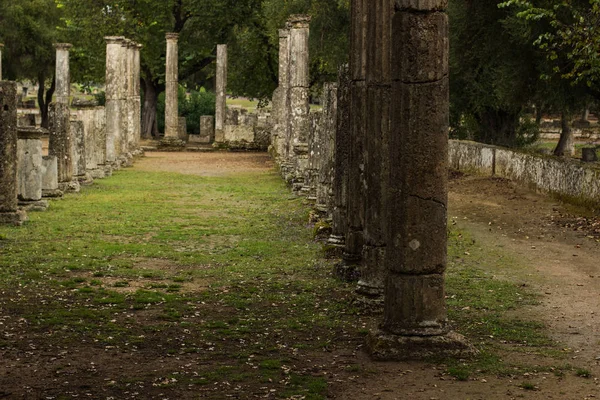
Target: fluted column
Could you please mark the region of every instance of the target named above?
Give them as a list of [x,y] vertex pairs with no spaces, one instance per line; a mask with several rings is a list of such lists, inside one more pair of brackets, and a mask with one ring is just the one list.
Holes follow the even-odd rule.
[[27,218],[26,213],[18,210],[18,205],[17,196],[18,192],[17,183],[17,87],[15,82],[2,81],[0,84],[0,225],[21,225]]
[[140,53],[142,45],[137,43],[133,50],[133,96],[132,100],[133,108],[133,118],[134,122],[133,129],[133,145],[136,151],[140,152],[141,128],[141,90],[140,85],[141,63]]
[[217,58],[216,81],[216,96],[215,119],[215,142],[224,142],[225,140],[224,134],[226,114],[226,100],[228,60],[227,44],[217,45]]
[[178,116],[178,42],[179,34],[175,33],[167,33],[166,36],[167,45],[166,60],[166,75],[165,120],[165,138],[174,139],[178,138],[179,119]]
[[289,126],[288,122],[289,96],[289,81],[288,77],[289,71],[289,30],[285,29],[279,29],[279,66],[278,87],[274,93],[273,104],[273,115],[274,123],[272,144],[274,148],[276,158],[283,173],[283,164],[288,156],[288,140]]
[[448,68],[448,18],[445,11],[448,0],[395,0],[396,8],[392,12],[392,60],[391,128],[388,152],[390,173],[386,191],[389,203],[386,215],[390,222],[387,235],[384,319],[380,330],[370,335],[367,343],[372,355],[378,359],[405,359],[449,355],[462,355],[472,350],[461,336],[447,332],[444,278],[447,252],[447,182],[449,103]]
[[55,91],[56,103],[69,104],[70,94],[70,74],[69,55],[69,51],[72,47],[72,44],[62,43],[53,44],[56,50],[56,69],[55,76],[56,86]]

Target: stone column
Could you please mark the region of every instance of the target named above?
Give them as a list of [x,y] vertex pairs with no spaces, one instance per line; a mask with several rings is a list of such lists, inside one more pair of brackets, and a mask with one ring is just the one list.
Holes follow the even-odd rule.
[[2,53],[4,46],[4,44],[0,43],[0,81],[2,81]]
[[187,126],[187,122],[185,117],[179,117],[178,130],[178,138],[183,141],[186,142],[188,141]]
[[215,132],[214,117],[211,115],[207,116],[200,116],[200,143],[210,143],[214,142],[215,138]]
[[63,196],[63,192],[59,189],[58,178],[58,171],[57,156],[43,156],[42,161],[42,196],[45,198],[57,198]]
[[119,130],[120,134],[119,138],[120,142],[120,151],[117,155],[120,165],[126,167],[132,166],[132,156],[129,151],[129,145],[131,133],[130,114],[130,104],[129,99],[131,79],[130,78],[129,48],[132,41],[126,38],[121,42],[121,46],[119,50],[119,67],[120,73],[118,77],[118,100],[120,104],[119,109],[120,114],[119,118],[120,128]]
[[72,48],[72,44],[63,43],[54,44],[56,51],[56,68],[55,77],[56,83],[55,94],[56,102],[59,103],[68,105],[70,101],[70,76],[69,53],[69,49]]
[[298,192],[303,186],[304,171],[307,167],[308,157],[308,137],[310,129],[309,108],[309,49],[308,45],[309,37],[309,24],[312,17],[305,15],[291,15],[287,23],[290,33],[289,43],[290,47],[289,89],[290,143],[290,158],[294,169],[292,180],[294,191]]
[[79,182],[73,179],[72,148],[72,141],[70,127],[70,109],[69,105],[70,95],[70,83],[69,50],[73,45],[61,43],[54,45],[56,52],[56,70],[55,74],[56,84],[56,102],[50,104],[49,109],[49,129],[50,133],[49,142],[49,154],[57,157],[58,178],[59,188],[64,192],[78,192],[80,188]]
[[288,139],[289,127],[288,122],[289,100],[289,81],[288,77],[289,69],[289,30],[285,29],[279,29],[279,64],[278,87],[274,93],[273,100],[273,125],[272,144],[276,159],[283,174],[284,164],[288,156]]
[[221,44],[217,46],[216,92],[215,123],[215,141],[220,143],[225,141],[224,133],[225,129],[226,109],[226,94],[227,84],[228,58],[227,45]]
[[32,127],[18,127],[18,133],[17,156],[18,164],[17,173],[19,206],[28,211],[43,211],[47,209],[49,203],[45,200],[42,200],[42,178],[43,174],[42,155],[42,135],[49,133],[45,129]]
[[88,173],[87,174],[86,163],[87,154],[85,135],[85,131],[84,122],[77,120],[70,121],[71,143],[71,149],[73,172],[74,178],[82,184],[91,184],[93,181]]
[[367,94],[366,82],[367,40],[368,9],[369,0],[352,0],[351,7],[351,20],[350,83],[350,111],[349,115],[350,133],[348,159],[348,168],[347,218],[347,227],[342,261],[337,268],[337,275],[343,278],[357,278],[363,247],[363,231],[365,207],[364,178],[364,146],[366,134]]
[[176,33],[167,33],[166,36],[167,43],[166,66],[166,78],[165,117],[165,139],[177,139],[179,130],[178,107],[178,39],[179,35]]
[[367,343],[373,357],[380,359],[406,359],[445,355],[459,356],[472,351],[463,338],[447,331],[444,282],[447,251],[447,182],[449,103],[448,68],[448,18],[446,12],[447,0],[396,0],[396,10],[393,14],[392,27],[393,58],[392,63],[391,127],[388,157],[390,170],[387,192],[389,204],[395,204],[385,212],[390,221],[387,238],[385,300],[384,319],[379,331],[370,335]]
[[143,46],[137,42],[133,50],[133,93],[132,103],[133,111],[133,147],[136,155],[143,154],[140,149],[141,131],[141,93],[140,82],[141,66],[140,51]]
[[333,206],[333,173],[335,153],[335,139],[337,120],[337,104],[338,88],[337,83],[325,83],[323,90],[323,111],[321,123],[322,127],[321,152],[321,161],[319,164],[319,170],[317,174],[316,199],[316,209],[328,219],[332,218]]
[[120,94],[121,74],[121,48],[124,37],[104,37],[107,44],[106,55],[106,101],[105,105],[106,113],[106,163],[112,165],[116,164],[118,157],[121,152],[121,110],[120,112],[121,104],[119,94]]
[[[332,234],[327,242],[337,250],[336,253],[343,249],[348,228],[347,203],[348,199],[349,167],[350,141],[351,137],[350,110],[350,89],[351,83],[349,73],[348,65],[345,65],[340,68],[338,78],[337,104],[338,108],[336,121],[334,159],[333,191]],[[345,275],[345,272],[353,273],[352,268],[348,269],[343,265],[339,265],[338,276],[345,280],[353,280],[352,276]]]
[[22,225],[27,219],[26,212],[18,210],[17,197],[18,192],[17,185],[17,86],[15,82],[2,81],[0,84],[0,225]]
[[367,12],[368,23],[366,41],[366,83],[367,87],[366,126],[366,133],[364,145],[365,216],[364,223],[364,243],[357,292],[361,295],[360,300],[373,304],[382,305],[384,288],[385,272],[384,264],[386,243],[385,230],[387,219],[384,214],[386,208],[385,194],[387,190],[388,159],[387,155],[390,125],[391,85],[391,22],[394,6],[394,0],[375,0],[370,3]]
[[92,108],[81,108],[77,110],[77,120],[81,121],[84,125],[85,155],[85,165],[86,171],[92,179],[101,179],[106,177],[105,164],[106,139],[105,130],[105,111],[104,107],[94,107]]

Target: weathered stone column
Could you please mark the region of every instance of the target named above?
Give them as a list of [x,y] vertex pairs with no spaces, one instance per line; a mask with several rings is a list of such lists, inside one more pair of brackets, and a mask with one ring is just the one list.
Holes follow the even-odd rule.
[[350,84],[350,133],[348,159],[348,188],[346,209],[348,218],[344,249],[341,263],[337,266],[337,275],[342,278],[355,279],[358,275],[358,267],[360,263],[363,246],[363,231],[365,207],[364,178],[364,146],[366,134],[367,95],[366,80],[367,44],[368,0],[352,0],[351,7],[351,19]]
[[16,225],[20,225],[27,220],[26,212],[18,210],[17,197],[18,192],[17,185],[17,87],[15,82],[2,81],[0,84],[0,224]]
[[200,143],[210,143],[214,142],[215,138],[214,121],[214,117],[211,115],[207,116],[200,116]]
[[143,154],[140,148],[141,132],[141,116],[142,112],[141,107],[141,91],[140,84],[141,64],[140,51],[143,46],[137,42],[133,50],[133,82],[132,80],[133,88],[133,96],[132,100],[133,114],[133,147],[136,155]]
[[106,162],[109,164],[116,164],[118,158],[121,152],[121,103],[120,99],[121,69],[121,48],[124,38],[122,37],[104,37],[107,44],[106,55],[106,101],[105,105],[106,111]]
[[87,153],[85,135],[85,131],[84,122],[77,120],[70,121],[71,145],[71,150],[73,170],[74,179],[76,179],[81,184],[91,184],[93,181],[90,175],[87,173],[86,164]]
[[56,84],[55,93],[56,103],[69,104],[70,96],[70,74],[69,55],[69,51],[72,45],[67,43],[58,43],[54,45],[56,52],[56,69],[55,76]]
[[178,107],[178,39],[179,35],[176,33],[167,33],[166,36],[167,43],[166,66],[165,121],[165,139],[177,139],[179,130]]
[[106,159],[105,155],[106,149],[106,133],[105,128],[106,120],[104,107],[94,107],[92,108],[81,108],[77,110],[77,119],[82,122],[84,126],[85,148],[85,160],[86,170],[92,179],[101,179],[106,177]]
[[215,119],[215,141],[221,143],[225,141],[225,136],[226,102],[227,79],[228,67],[228,59],[227,44],[217,45],[217,56],[216,79],[216,96]]
[[322,127],[321,144],[321,149],[319,168],[317,175],[316,190],[316,209],[328,219],[332,218],[333,206],[333,173],[335,154],[335,137],[337,126],[337,105],[338,87],[337,83],[325,83],[323,90],[323,111],[320,123]]
[[366,41],[366,82],[367,86],[366,131],[364,146],[365,213],[364,226],[364,244],[357,291],[361,296],[362,301],[382,305],[384,288],[385,272],[384,264],[386,243],[385,226],[388,220],[385,215],[386,206],[385,195],[387,191],[388,171],[388,159],[387,155],[390,125],[391,85],[391,22],[395,0],[375,0],[370,2],[367,12],[368,27]]
[[279,63],[278,86],[274,93],[272,102],[273,106],[272,116],[273,120],[272,145],[276,160],[280,167],[282,174],[285,174],[283,164],[288,156],[288,140],[289,126],[288,122],[289,100],[289,80],[288,76],[289,70],[289,30],[285,29],[279,29]]
[[2,81],[2,54],[4,46],[4,44],[0,43],[0,81]]
[[393,58],[392,67],[391,129],[389,147],[390,174],[387,191],[389,204],[394,206],[387,209],[386,215],[390,222],[387,236],[385,302],[384,318],[380,331],[369,335],[368,346],[372,355],[378,359],[411,359],[443,354],[463,355],[471,350],[461,336],[447,332],[444,281],[447,251],[447,182],[449,103],[448,68],[448,18],[446,12],[447,0],[396,0],[396,10],[393,14],[392,27]]
[[309,108],[309,88],[310,84],[309,75],[309,25],[311,17],[307,15],[291,15],[287,22],[290,33],[289,41],[290,51],[289,88],[289,99],[290,152],[290,160],[294,167],[292,182],[294,191],[299,192],[303,185],[304,171],[307,167],[308,159],[308,137],[310,129]]
[[59,189],[58,178],[58,165],[56,156],[43,156],[42,161],[42,196],[45,198],[55,198],[63,196],[63,192]]
[[42,155],[42,135],[48,133],[45,129],[33,127],[18,127],[18,133],[17,156],[17,170],[18,192],[19,206],[28,211],[43,211],[47,209],[49,203],[45,200],[42,200],[42,178],[43,174]]
[[61,43],[54,45],[56,52],[56,70],[55,74],[56,84],[56,102],[50,104],[49,109],[49,129],[50,133],[49,142],[49,155],[57,156],[58,180],[60,190],[64,192],[78,192],[80,188],[79,182],[73,179],[72,148],[72,140],[70,128],[70,109],[69,105],[70,95],[70,83],[69,50],[73,45]]
[[[350,110],[350,89],[351,83],[347,64],[340,68],[338,76],[337,107],[337,112],[335,136],[333,190],[332,234],[327,242],[337,249],[344,248],[348,227],[347,205],[348,197],[349,169],[350,141],[351,137]],[[343,273],[348,272],[353,273],[352,269],[347,269],[342,266],[337,271],[340,278],[347,280],[353,280],[353,276],[348,276]]]
[[120,128],[119,130],[120,134],[120,146],[118,146],[120,150],[117,155],[120,166],[127,167],[132,166],[132,156],[129,151],[129,144],[131,132],[130,129],[131,127],[129,118],[130,116],[130,106],[129,97],[131,80],[130,78],[129,47],[132,41],[126,38],[121,42],[121,46],[119,50],[119,67],[120,73],[118,79],[118,100],[120,104],[119,109],[120,114],[119,118]]

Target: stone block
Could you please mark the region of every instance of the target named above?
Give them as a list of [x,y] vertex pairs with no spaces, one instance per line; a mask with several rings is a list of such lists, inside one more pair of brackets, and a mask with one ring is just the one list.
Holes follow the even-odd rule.
[[209,115],[210,116],[201,116],[200,121],[200,137],[201,143],[210,143],[214,142],[215,138],[215,124],[214,117]]
[[182,141],[187,142],[188,140],[187,126],[187,122],[185,117],[179,117],[178,134],[178,138]]
[[41,139],[42,131],[35,128],[31,129],[19,128],[19,137],[17,147],[17,154],[18,166],[17,170],[18,190],[18,199],[24,201],[37,201],[42,199],[42,176],[43,172],[42,157],[42,143]]

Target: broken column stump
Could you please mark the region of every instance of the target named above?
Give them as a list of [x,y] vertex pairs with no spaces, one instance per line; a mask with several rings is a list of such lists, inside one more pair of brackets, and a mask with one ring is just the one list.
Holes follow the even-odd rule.
[[18,127],[17,161],[18,201],[19,207],[27,211],[45,211],[48,207],[48,201],[42,199],[42,178],[43,174],[42,149],[42,136],[48,133],[44,128],[26,127]]

